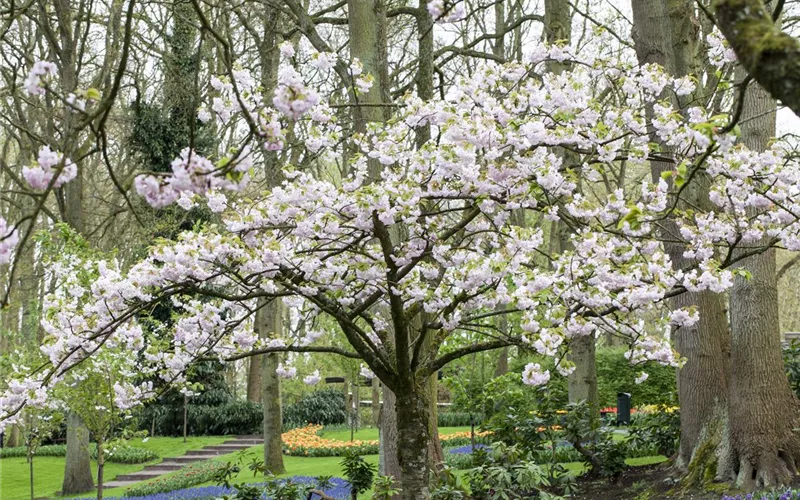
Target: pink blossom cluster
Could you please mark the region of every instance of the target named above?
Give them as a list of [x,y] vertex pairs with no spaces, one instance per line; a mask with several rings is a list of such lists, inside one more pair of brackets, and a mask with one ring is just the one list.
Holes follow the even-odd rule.
[[452,2],[446,2],[443,0],[430,0],[427,4],[427,10],[436,23],[452,23],[460,21],[466,18],[465,2],[462,0],[456,0]]
[[57,74],[57,68],[54,63],[45,61],[36,61],[27,76],[24,82],[24,86],[27,92],[32,95],[43,95],[45,91],[44,85]]
[[313,107],[320,102],[319,96],[316,91],[307,87],[304,83],[301,75],[293,67],[282,67],[279,72],[278,79],[278,84],[272,101],[276,109],[292,120],[296,121]]
[[[206,158],[187,148],[181,152],[181,156],[171,162],[172,174],[164,177],[147,174],[138,176],[134,183],[136,191],[153,207],[160,208],[171,204],[176,201],[185,193],[191,193],[210,196],[210,207],[215,211],[221,210],[224,201],[216,190],[241,190],[249,181],[249,171],[253,163],[250,150],[246,148],[237,154],[226,158],[216,165]],[[223,170],[234,175],[215,175]]]
[[67,158],[64,158],[63,154],[52,151],[48,146],[43,146],[39,151],[36,162],[31,167],[23,167],[23,176],[28,183],[33,189],[44,190],[53,182],[53,187],[58,188],[71,181],[76,177],[78,172],[77,165]]
[[0,216],[0,265],[10,263],[14,251],[19,241],[19,231],[4,218]]

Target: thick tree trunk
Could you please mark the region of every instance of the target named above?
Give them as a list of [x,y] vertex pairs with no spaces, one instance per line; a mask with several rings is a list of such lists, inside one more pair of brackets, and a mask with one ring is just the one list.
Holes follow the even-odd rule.
[[[272,474],[279,474],[285,472],[282,453],[282,409],[281,404],[280,381],[276,373],[279,362],[279,355],[275,353],[265,354],[262,360],[262,384],[263,392],[262,397],[263,413],[264,459],[265,466]],[[258,311],[256,320],[261,332],[268,332],[280,336],[283,324],[282,317],[282,307],[279,299],[275,299]]]
[[570,343],[569,359],[575,364],[575,371],[568,376],[568,397],[570,403],[575,403],[583,401],[596,408],[599,400],[596,366],[596,359],[595,355],[596,351],[596,343],[594,335],[590,335],[573,339]]
[[396,405],[398,429],[398,459],[402,473],[401,484],[402,491],[400,496],[405,500],[425,500],[429,499],[428,473],[429,455],[429,411],[430,407],[426,382],[417,387],[412,387],[404,393],[398,396]]
[[438,384],[437,375],[435,374],[429,378],[427,385],[427,391],[429,400],[428,423],[429,446],[428,451],[429,466],[432,471],[440,471],[444,462],[444,453],[438,431]]
[[89,432],[83,422],[77,414],[70,412],[67,417],[67,451],[64,478],[61,491],[63,495],[71,495],[90,491],[95,487],[90,467],[89,444]]
[[[677,373],[679,402],[681,409],[681,441],[676,464],[681,468],[688,466],[705,440],[723,434],[710,428],[717,420],[716,416],[723,414],[726,402],[729,359],[729,332],[724,300],[710,292],[683,294],[670,301],[671,308],[696,307],[701,319],[694,327],[673,329],[672,338],[676,349],[687,362]],[[670,74],[680,76],[694,65],[696,38],[693,19],[693,5],[685,0],[632,0],[634,22],[633,37],[639,64],[658,63]],[[694,184],[685,190],[693,205],[708,206],[707,179],[697,175]],[[665,248],[676,268],[687,268],[693,263],[683,257],[684,244],[666,244]],[[661,172],[673,169],[672,163],[655,161],[650,163],[652,179],[656,182],[661,178]],[[672,221],[667,221],[660,230],[665,234],[679,234]],[[714,460],[713,454],[702,453],[702,460]],[[690,469],[699,467],[706,466],[695,463]]]
[[[780,343],[776,273],[775,250],[771,249],[763,253],[745,258],[737,267],[748,272],[752,278],[736,277],[730,296],[731,320],[731,364],[730,401],[728,410],[730,470],[719,471],[722,475],[735,476],[737,486],[747,489],[764,488],[789,484],[794,478],[800,458],[800,436],[795,432],[800,418],[800,406],[788,383],[784,368]],[[741,122],[743,142],[750,150],[763,151],[775,133],[776,103],[766,91],[757,84],[752,84],[746,93]],[[745,74],[739,71],[740,80]]]

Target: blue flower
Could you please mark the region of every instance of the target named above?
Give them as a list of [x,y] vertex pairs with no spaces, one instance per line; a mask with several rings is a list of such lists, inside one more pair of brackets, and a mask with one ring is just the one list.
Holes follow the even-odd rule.
[[[133,497],[134,496],[104,497],[108,500],[210,500],[218,498],[223,495],[227,495],[235,493],[235,488],[228,488],[221,486],[204,486],[177,490],[169,492]],[[331,487],[324,489],[324,493],[333,498],[343,500],[350,498],[350,486],[348,482],[340,478],[332,478],[330,481]],[[296,483],[303,484],[317,484],[318,478],[307,476],[295,476],[293,477],[281,479],[280,481],[290,480]],[[87,497],[76,500],[94,500],[94,497]],[[265,486],[264,482],[254,484],[257,486]],[[316,494],[312,498],[317,498]],[[265,497],[264,500],[270,500]]]
[[[452,454],[471,454],[473,451],[472,445],[466,445],[460,447],[449,449],[448,452]],[[477,449],[490,450],[489,446],[481,444],[476,444],[475,447]]]

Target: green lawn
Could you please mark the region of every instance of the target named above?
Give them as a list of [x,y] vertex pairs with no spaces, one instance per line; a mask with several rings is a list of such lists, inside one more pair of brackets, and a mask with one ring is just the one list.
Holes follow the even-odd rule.
[[[0,500],[22,500],[29,499],[28,466],[24,458],[5,458],[0,461]],[[342,476],[341,467],[341,457],[302,457],[284,456],[284,463],[287,470],[285,476]],[[34,460],[35,473],[36,498],[52,498],[60,488],[63,475],[64,457],[41,457]],[[169,457],[183,455],[186,450],[195,449],[225,441],[229,437],[191,437],[185,445],[180,438],[158,438],[150,438],[146,443],[135,441],[132,445],[152,449],[164,457]],[[263,476],[254,477],[246,466],[251,457],[263,457],[263,444],[249,448],[242,454],[235,453],[219,456],[220,461],[234,461],[243,455],[245,466],[232,482],[263,482]],[[141,470],[146,464],[131,465],[108,463],[105,469],[105,476],[110,482],[116,475]],[[644,457],[625,460],[629,465],[640,466],[664,461],[665,457]],[[349,440],[349,430],[335,430],[324,433],[327,438]],[[357,435],[357,439],[377,439],[376,429],[363,429]],[[565,464],[566,468],[577,474],[584,472],[584,465],[579,462]],[[109,497],[124,495],[124,488],[106,489],[104,494]],[[443,435],[464,430],[465,428],[440,428]],[[377,464],[378,455],[368,455],[364,457],[369,462]],[[96,463],[92,471],[96,474]],[[92,494],[77,495],[85,497]]]
[[[0,459],[0,500],[21,500],[30,499],[28,464],[24,457]],[[60,490],[63,479],[65,457],[39,457],[34,459],[34,470],[35,492],[36,498],[51,498]],[[207,445],[218,444],[230,438],[217,436],[207,437],[189,437],[185,444],[181,438],[153,437],[144,442],[138,439],[130,442],[132,446],[151,449],[163,457],[173,457],[183,455],[188,450],[201,448]],[[111,481],[116,475],[134,472],[140,470],[147,465],[160,462],[159,459],[143,464],[120,464],[107,462],[104,468],[105,481]],[[92,468],[93,474],[96,481],[96,462],[92,461]]]

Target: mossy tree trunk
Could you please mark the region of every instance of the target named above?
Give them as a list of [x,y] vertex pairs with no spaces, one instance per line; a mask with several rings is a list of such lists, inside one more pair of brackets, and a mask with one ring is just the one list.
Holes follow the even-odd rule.
[[426,380],[404,388],[397,396],[398,452],[398,458],[402,476],[401,484],[402,488],[401,497],[405,500],[427,500],[429,496],[428,474],[430,437],[428,424],[430,420],[430,402],[428,398],[429,391]]
[[[749,278],[736,276],[730,296],[731,322],[731,362],[730,401],[728,409],[729,445],[726,451],[730,454],[726,462],[730,468],[717,471],[724,477],[735,477],[737,486],[748,490],[789,484],[795,477],[800,459],[800,438],[796,431],[800,415],[800,406],[788,383],[781,352],[779,326],[775,250],[770,249],[762,253],[744,258],[737,267],[749,273]],[[759,84],[753,84],[746,90],[741,120],[742,140],[748,148],[755,151],[764,151],[776,133],[776,101]],[[768,242],[760,241],[749,245],[757,247]],[[745,75],[743,71],[738,71],[740,81]],[[747,252],[752,248],[742,248],[736,251]],[[757,213],[752,211],[747,214],[754,217]]]

